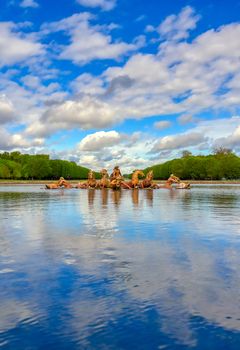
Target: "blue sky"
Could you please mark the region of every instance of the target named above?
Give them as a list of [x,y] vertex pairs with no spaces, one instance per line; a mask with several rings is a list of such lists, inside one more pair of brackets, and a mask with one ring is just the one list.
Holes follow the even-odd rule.
[[209,154],[216,147],[222,146],[233,149],[238,155],[240,150],[240,119],[239,115],[240,97],[240,1],[233,0],[171,1],[166,2],[154,0],[61,0],[57,1],[37,0],[1,0],[0,5],[0,151],[20,150],[25,153],[48,153],[53,158],[71,159],[80,164],[97,170],[102,167],[111,168],[117,163],[125,172],[137,168],[142,168],[180,156],[183,150],[188,149],[194,154]]

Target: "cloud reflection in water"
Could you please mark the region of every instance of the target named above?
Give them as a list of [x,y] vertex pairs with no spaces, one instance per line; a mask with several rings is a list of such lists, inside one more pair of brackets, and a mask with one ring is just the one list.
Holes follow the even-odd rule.
[[9,219],[1,220],[0,270],[5,271],[0,283],[1,287],[0,340],[10,342],[26,335],[26,330],[21,327],[22,321],[28,319],[28,333],[34,325],[44,341],[53,334],[63,341],[71,340],[75,346],[81,344],[87,348],[102,347],[112,344],[112,348],[117,347],[126,338],[131,346],[137,346],[139,329],[153,348],[158,345],[184,346],[196,348],[205,342],[201,333],[211,327],[216,327],[239,340],[240,323],[239,296],[240,274],[238,267],[240,263],[239,248],[239,187],[209,188],[197,187],[189,191],[148,190],[138,191],[82,190],[57,191],[53,193],[38,190],[12,194],[1,192],[0,216]]

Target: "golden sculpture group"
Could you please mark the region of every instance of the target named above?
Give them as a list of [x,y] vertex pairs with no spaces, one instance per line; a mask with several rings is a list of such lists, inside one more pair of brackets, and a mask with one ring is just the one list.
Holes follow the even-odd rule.
[[[89,188],[102,189],[100,188],[122,189],[120,188],[127,189],[139,188],[141,189],[148,188],[155,189],[166,188],[171,189],[174,182],[177,189],[190,189],[190,183],[181,182],[180,178],[172,174],[170,176],[162,186],[162,184],[158,184],[153,181],[153,172],[152,170],[147,173],[146,176],[142,170],[135,170],[130,181],[125,181],[118,166],[115,166],[111,175],[109,176],[106,169],[102,169],[100,172],[101,176],[101,180],[96,180],[94,172],[91,169],[88,174],[88,179],[84,182],[80,182],[76,185],[72,184],[61,176],[57,183],[46,184],[47,189],[70,188],[86,189]],[[139,177],[146,178],[140,181]]]

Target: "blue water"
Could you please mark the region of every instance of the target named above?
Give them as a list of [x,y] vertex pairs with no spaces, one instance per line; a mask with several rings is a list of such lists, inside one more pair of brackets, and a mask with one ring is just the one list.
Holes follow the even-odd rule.
[[103,190],[45,190],[40,186],[19,186],[0,186],[0,348],[5,349],[154,349],[170,349],[233,350],[240,348],[240,186],[195,186],[190,190],[125,190],[121,191]]

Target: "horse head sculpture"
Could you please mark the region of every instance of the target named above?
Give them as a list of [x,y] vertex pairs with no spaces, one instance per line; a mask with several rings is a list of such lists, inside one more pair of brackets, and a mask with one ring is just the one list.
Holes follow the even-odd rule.
[[154,187],[153,180],[153,170],[151,170],[146,174],[146,178],[141,182],[141,187],[144,188],[151,188],[149,187],[153,188]]
[[173,174],[171,174],[167,181],[171,183],[179,183],[180,182],[180,178],[176,176]]
[[57,189],[61,187],[61,185],[62,187],[65,180],[63,177],[60,177],[57,183],[46,184],[46,186],[45,184],[46,189]]
[[143,171],[141,170],[135,170],[132,175],[131,183],[134,188],[138,185],[139,181],[139,176],[144,177],[145,177],[145,175]]

